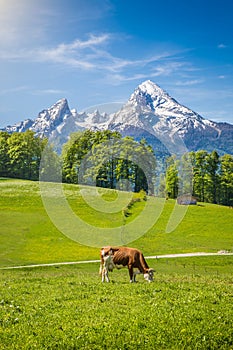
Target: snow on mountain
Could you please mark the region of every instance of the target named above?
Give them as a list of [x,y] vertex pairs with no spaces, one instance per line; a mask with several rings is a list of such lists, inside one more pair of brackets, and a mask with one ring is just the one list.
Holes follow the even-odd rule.
[[70,110],[66,99],[62,99],[49,108],[40,112],[35,120],[28,119],[13,126],[7,126],[4,130],[10,132],[22,132],[28,129],[35,131],[37,135],[49,137],[59,150],[62,144],[68,140],[70,133],[81,130],[89,129],[94,130],[103,130],[107,129],[114,130],[121,132],[123,136],[132,136],[138,140],[145,138],[153,147],[157,154],[181,153],[192,150],[205,149],[209,151],[216,149],[220,154],[225,153],[229,153],[233,154],[233,125],[226,123],[218,123],[205,119],[195,112],[184,106],[179,103],[160,87],[151,81],[147,80],[138,86],[132,94],[124,106],[116,113],[109,115],[105,113],[101,113],[97,110],[91,113],[83,112],[79,113],[74,109]]
[[[139,138],[142,134],[147,134],[146,138],[149,138],[151,143],[158,147],[158,139],[170,153],[174,152],[181,153],[192,150],[204,148],[208,151],[215,149],[221,153],[226,152],[233,153],[233,144],[225,145],[222,139],[222,123],[216,123],[205,119],[195,112],[184,106],[179,103],[166,92],[153,82],[149,80],[139,85],[131,96],[126,104],[113,117],[108,127],[113,130],[117,130],[124,134],[129,134],[133,136],[137,133]],[[233,137],[233,126],[225,123],[228,127],[229,134]]]
[[33,124],[33,120],[29,119],[25,119],[27,120],[18,123],[12,126],[9,126],[9,125],[2,129],[0,129],[0,131],[5,131],[10,133],[17,132],[23,132],[29,129],[30,129]]
[[34,131],[37,135],[41,136],[45,136],[49,137],[51,133],[54,129],[58,127],[65,121],[67,117],[71,115],[71,112],[69,108],[68,103],[66,99],[62,99],[57,101],[54,105],[47,109],[45,109],[40,112],[35,120],[29,119],[25,121],[18,123],[13,126],[8,126],[2,130],[12,133],[13,132],[22,132],[28,129]]
[[63,123],[64,123],[67,118],[71,115],[71,112],[69,108],[68,103],[66,99],[61,99],[51,107],[40,112],[38,116],[35,120],[35,121],[31,127],[31,131],[32,130],[41,135],[45,136],[49,136],[52,131]]
[[124,124],[134,124],[134,126],[144,127],[150,131],[165,132],[170,131],[174,133],[178,132],[181,135],[188,132],[189,127],[205,129],[206,125],[205,120],[199,115],[188,108],[180,104],[157,85],[150,81],[147,81],[139,85],[126,104],[114,117],[111,123],[113,125],[121,124],[122,128],[124,128]]
[[55,148],[60,151],[63,144],[68,140],[69,136],[72,132],[81,131],[86,129],[101,130],[106,129],[106,122],[108,119],[108,115],[105,113],[101,114],[98,110],[88,114],[84,112],[79,114],[75,109],[70,110],[67,100],[65,98],[58,101],[53,105],[47,109],[42,110],[34,120],[30,119],[24,121],[16,124],[13,126],[9,126],[0,130],[5,131],[10,133],[15,132],[23,132],[29,129],[35,132],[37,136],[44,137],[48,137],[50,141],[54,144]]

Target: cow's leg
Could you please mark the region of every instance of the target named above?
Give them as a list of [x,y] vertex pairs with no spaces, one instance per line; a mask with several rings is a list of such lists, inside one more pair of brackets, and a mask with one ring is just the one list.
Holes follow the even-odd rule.
[[102,271],[102,282],[106,281],[105,280],[105,268],[103,268]]
[[133,273],[133,282],[136,282],[136,275],[139,273],[137,271]]
[[99,275],[102,276],[103,272],[103,264],[101,263],[100,262]]
[[99,274],[101,277],[103,283],[104,281],[104,271],[105,269],[103,264],[101,261],[99,270]]
[[136,273],[133,273],[133,282],[136,282]]
[[109,282],[108,271],[109,270],[105,267],[104,266],[102,273],[102,281],[103,283],[106,279],[106,282]]
[[106,269],[105,267],[105,278],[106,282],[109,282],[108,271],[107,267]]
[[103,267],[102,270],[102,282],[106,281],[105,280],[105,267]]
[[130,264],[128,267],[130,279],[130,283],[131,283],[135,282],[134,271],[133,273],[133,268]]
[[106,268],[102,262],[100,264],[99,274],[101,275],[102,282],[106,281],[105,280]]
[[136,272],[135,270],[133,274],[134,280],[135,283],[136,281],[136,275],[140,274],[142,273],[138,270],[136,270]]

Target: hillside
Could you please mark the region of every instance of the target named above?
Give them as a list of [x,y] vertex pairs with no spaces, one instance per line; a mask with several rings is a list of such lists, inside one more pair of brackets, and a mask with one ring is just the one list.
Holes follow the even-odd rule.
[[[6,266],[84,260],[99,259],[99,248],[85,246],[71,240],[60,232],[52,223],[46,212],[41,199],[39,186],[38,182],[0,179],[1,232],[0,241],[0,266]],[[165,233],[168,220],[174,206],[174,200],[167,200],[162,210],[158,220],[148,232],[140,238],[127,244],[143,250],[146,255],[156,255],[172,253],[197,252],[201,251],[214,252],[221,250],[232,250],[233,245],[232,234],[233,210],[227,207],[202,203],[196,206],[190,206],[182,221],[172,233]],[[108,228],[122,226],[123,218],[121,210],[115,213],[106,213],[90,208],[82,198],[78,187],[74,185],[63,185],[66,197],[74,213],[78,214],[87,224]],[[136,218],[142,211],[145,204],[139,201],[130,209],[132,214],[124,222],[126,226]],[[109,190],[104,196],[109,203],[113,202],[117,197],[117,192]],[[154,207],[156,212],[161,204],[160,200],[150,196],[149,200]],[[66,224],[69,225],[70,218],[67,218]]]

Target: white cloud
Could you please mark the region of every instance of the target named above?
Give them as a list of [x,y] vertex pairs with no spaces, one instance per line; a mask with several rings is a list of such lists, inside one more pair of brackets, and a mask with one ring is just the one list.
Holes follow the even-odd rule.
[[217,46],[219,49],[223,49],[227,47],[228,46],[222,43]]
[[132,81],[142,79],[140,80],[146,79],[152,75],[146,74],[134,74],[130,76],[127,76],[123,74],[107,74],[106,81],[114,85],[118,85],[124,82]]
[[23,0],[19,1],[11,0],[0,0],[0,21],[1,25],[0,36],[0,46],[3,47],[9,48],[13,46],[18,48],[26,45],[30,45],[37,41],[46,38],[48,31],[55,14],[54,9],[53,11],[49,10],[48,6],[45,2],[41,1],[40,2],[29,0]]
[[[107,73],[111,72],[116,75],[117,80],[135,80],[141,77],[153,77],[163,75],[168,75],[184,66],[188,67],[187,63],[177,62],[176,57],[177,53],[171,52],[164,52],[149,56],[135,59],[129,59],[126,57],[120,57],[112,55],[107,44],[112,44],[116,36],[108,33],[98,35],[90,34],[86,40],[77,39],[69,43],[61,43],[53,47],[47,48],[44,47],[31,49],[29,50],[23,49],[15,51],[8,51],[0,50],[0,58],[3,60],[25,61],[30,62],[62,64],[66,66],[83,70],[92,70],[97,72]],[[128,77],[128,70],[132,77]],[[125,72],[125,75],[119,75]],[[141,73],[142,68],[144,73]]]
[[[77,38],[70,42],[64,42],[53,45],[40,45],[40,47],[30,47],[30,49],[23,48],[14,50],[7,50],[0,47],[0,59],[7,61],[25,62],[29,62],[41,64],[51,64],[65,66],[74,70],[93,72],[100,75],[100,79],[106,79],[107,83],[116,84],[122,82],[146,79],[156,77],[166,77],[176,73],[192,72],[196,70],[190,63],[185,61],[183,56],[184,50],[179,51],[169,50],[156,50],[150,55],[144,55],[142,50],[142,55],[134,58],[124,55],[124,50],[119,48],[119,55],[112,54],[112,48],[115,48],[117,41],[124,45],[127,36],[110,33],[95,34],[91,33],[84,39]],[[180,83],[180,85],[190,85],[200,83],[200,80],[193,80]]]
[[4,89],[0,90],[0,95],[5,95],[9,94],[16,93],[24,91],[27,91],[28,89],[28,87],[23,85],[24,86],[19,86],[13,87],[9,89]]
[[[25,61],[34,62],[48,62],[65,64],[69,66],[76,67],[84,69],[91,69],[96,67],[95,59],[97,58],[95,51],[95,47],[96,47],[104,43],[108,40],[109,36],[108,34],[105,34],[97,36],[91,34],[87,40],[81,40],[77,39],[70,43],[66,44],[62,43],[52,48],[36,48],[28,50],[24,49],[14,51],[10,50],[0,50],[0,58],[3,60]],[[92,55],[89,55],[91,51]]]
[[38,90],[32,91],[31,89],[31,94],[34,95],[45,95],[52,94],[50,95],[56,94],[60,94],[64,95],[68,92],[64,90],[52,89],[45,89],[43,90]]
[[[135,70],[130,70],[128,66],[127,69],[123,70],[120,72],[116,72],[112,74],[107,74],[107,81],[113,84],[118,85],[123,82],[138,80],[143,80],[150,79],[154,77],[162,77],[160,76],[166,77],[176,72],[176,71],[189,69],[189,65],[185,61],[184,63],[175,61],[163,62],[163,59],[161,59],[161,63],[158,58],[158,62],[147,59],[143,60],[139,60],[134,62],[135,65],[138,65]],[[147,62],[153,62],[152,67],[147,67]],[[143,73],[140,72],[143,64]],[[133,62],[129,64],[133,65]],[[140,73],[136,72],[135,71],[139,71]]]
[[190,86],[200,84],[204,82],[204,79],[192,79],[194,80],[179,81],[174,84],[177,86]]

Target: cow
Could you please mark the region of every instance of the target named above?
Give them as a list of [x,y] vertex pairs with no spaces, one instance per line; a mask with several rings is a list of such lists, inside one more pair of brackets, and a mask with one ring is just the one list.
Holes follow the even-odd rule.
[[[101,259],[100,268],[100,274],[102,278],[102,282],[106,281],[109,282],[108,272],[113,270],[115,268],[128,267],[129,274],[130,278],[130,282],[136,282],[136,274],[143,274],[145,279],[149,282],[153,281],[154,270],[148,266],[142,253],[142,252],[137,249],[133,248],[125,247],[115,247],[107,246],[101,248],[100,255]],[[138,268],[139,272],[134,272],[134,268]]]

